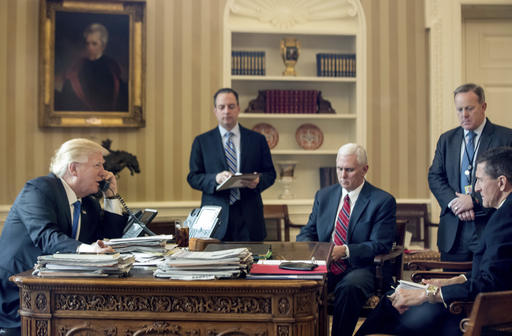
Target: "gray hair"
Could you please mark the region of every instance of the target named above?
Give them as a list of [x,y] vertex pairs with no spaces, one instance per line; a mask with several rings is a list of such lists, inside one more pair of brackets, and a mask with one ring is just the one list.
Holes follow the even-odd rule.
[[100,153],[104,156],[109,154],[108,150],[95,142],[84,138],[77,138],[66,141],[56,151],[51,160],[50,167],[50,171],[59,177],[64,177],[70,163],[75,162],[84,163],[88,161],[90,155]]
[[337,155],[337,157],[349,155],[356,155],[357,161],[359,165],[366,165],[368,164],[367,155],[365,149],[361,145],[353,143],[347,143],[339,148]]
[[83,34],[84,39],[88,39],[86,38],[91,34],[98,32],[100,36],[100,39],[103,44],[104,49],[107,45],[109,37],[109,35],[108,31],[105,26],[99,23],[93,23],[86,27]]
[[480,86],[476,84],[472,83],[469,83],[461,85],[454,90],[453,95],[454,93],[454,99],[457,94],[462,93],[472,92],[476,94],[478,98],[478,102],[482,105],[485,101],[485,94],[484,89]]

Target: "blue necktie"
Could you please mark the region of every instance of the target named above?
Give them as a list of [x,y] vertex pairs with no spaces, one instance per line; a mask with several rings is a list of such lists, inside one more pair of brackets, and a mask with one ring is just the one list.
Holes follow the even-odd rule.
[[74,209],[73,215],[72,232],[72,238],[76,239],[79,237],[76,237],[77,233],[80,215],[81,209],[81,203],[78,199],[77,201],[73,203]]
[[461,168],[460,181],[461,193],[466,194],[465,187],[472,184],[472,176],[475,169],[472,165],[473,165],[473,161],[475,152],[474,143],[475,132],[470,130],[467,134],[467,141],[465,141],[465,149],[463,154]]
[[[230,172],[234,174],[237,172],[237,155],[235,147],[232,140],[234,133],[228,131],[225,135],[227,138],[227,140],[224,147],[227,164]],[[230,191],[230,202],[229,200],[230,205],[234,203],[240,199],[240,192],[239,188],[232,188]]]

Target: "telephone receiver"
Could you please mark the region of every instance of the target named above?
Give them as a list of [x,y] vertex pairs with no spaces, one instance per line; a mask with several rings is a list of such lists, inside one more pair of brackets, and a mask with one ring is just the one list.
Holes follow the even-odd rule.
[[108,191],[108,190],[110,186],[110,181],[106,180],[103,180],[99,182],[99,192],[104,192]]
[[219,206],[215,206],[207,205],[200,208],[193,209],[183,224],[189,228],[189,238],[209,238],[213,236],[218,226],[219,218],[220,213],[222,208]]
[[[125,211],[129,215],[128,220],[126,225],[123,231],[123,238],[130,238],[137,237],[143,231],[152,236],[157,235],[151,231],[142,220],[143,211],[139,211],[135,213],[129,208],[123,198],[118,194],[114,197],[118,198]],[[110,186],[110,181],[106,180],[99,181],[99,190],[96,195],[98,199],[102,197],[104,193],[108,191]],[[154,217],[155,213],[149,221]]]

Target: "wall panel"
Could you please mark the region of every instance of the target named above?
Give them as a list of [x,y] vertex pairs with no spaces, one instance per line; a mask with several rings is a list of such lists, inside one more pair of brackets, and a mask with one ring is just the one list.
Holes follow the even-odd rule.
[[[146,128],[134,130],[99,129],[40,129],[37,125],[37,84],[39,2],[35,0],[2,0],[0,4],[0,151],[0,205],[10,205],[26,180],[47,173],[50,155],[64,140],[79,136],[99,141],[110,137],[113,149],[122,149],[137,155],[141,166],[141,174],[132,176],[126,171],[121,174],[120,191],[131,202],[157,202],[199,200],[200,193],[191,189],[186,182],[190,146],[194,136],[209,129],[215,125],[211,99],[213,93],[222,83],[222,25],[225,0],[147,0]],[[394,194],[398,198],[427,198],[426,173],[428,166],[427,68],[423,0],[362,0],[368,27],[368,148],[370,163],[369,180]]]

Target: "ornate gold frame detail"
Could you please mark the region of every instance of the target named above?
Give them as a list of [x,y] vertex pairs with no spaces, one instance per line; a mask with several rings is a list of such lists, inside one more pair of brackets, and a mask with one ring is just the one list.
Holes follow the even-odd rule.
[[[144,113],[145,97],[145,33],[146,29],[145,0],[40,0],[39,57],[39,127],[46,127],[145,127]],[[129,43],[128,68],[129,78],[127,83],[128,89],[128,106],[127,111],[91,111],[55,110],[55,39],[56,13],[60,11],[75,13],[123,15],[128,16],[129,24]]]

